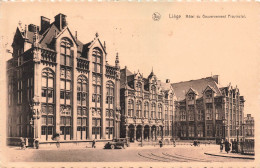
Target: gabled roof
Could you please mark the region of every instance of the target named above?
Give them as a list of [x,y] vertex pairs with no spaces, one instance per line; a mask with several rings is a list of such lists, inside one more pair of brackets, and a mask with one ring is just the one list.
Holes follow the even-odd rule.
[[171,84],[173,88],[175,94],[178,101],[180,100],[184,100],[185,98],[186,93],[188,92],[190,88],[197,91],[198,95],[198,99],[199,98],[203,96],[203,91],[209,86],[216,91],[216,96],[222,96],[222,94],[220,91],[219,86],[216,82],[212,77],[207,77],[205,78],[204,78],[196,80],[184,81],[186,82],[173,83]]
[[186,94],[186,95],[190,93],[194,93],[194,94],[198,95],[198,92],[192,88],[190,88]]

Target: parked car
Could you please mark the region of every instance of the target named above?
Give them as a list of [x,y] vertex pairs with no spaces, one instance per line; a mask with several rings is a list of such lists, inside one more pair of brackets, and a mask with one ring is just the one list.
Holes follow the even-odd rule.
[[129,140],[126,138],[117,138],[119,139],[114,139],[110,142],[107,142],[104,147],[106,149],[111,149],[120,148],[124,148],[129,146]]

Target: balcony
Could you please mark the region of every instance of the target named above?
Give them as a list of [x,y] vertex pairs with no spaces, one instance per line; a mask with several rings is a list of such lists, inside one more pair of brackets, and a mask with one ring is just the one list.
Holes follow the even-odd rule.
[[41,60],[44,64],[51,65],[55,65],[56,63],[56,52],[43,49],[41,49]]
[[205,99],[205,103],[212,103],[213,101],[213,99],[211,98],[205,98],[204,101]]
[[149,93],[144,93],[144,99],[149,99]]
[[194,105],[195,104],[195,100],[188,100],[187,104],[188,102],[188,105]]
[[89,61],[87,59],[83,58],[77,58],[77,68],[79,71],[88,72],[89,70]]
[[110,66],[106,65],[106,74],[105,74],[107,77],[114,78],[116,77],[116,74],[117,68]]

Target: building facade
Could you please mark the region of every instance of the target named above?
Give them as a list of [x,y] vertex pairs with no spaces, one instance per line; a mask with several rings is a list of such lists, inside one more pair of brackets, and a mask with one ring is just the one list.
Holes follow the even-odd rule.
[[177,83],[173,83],[172,86],[177,98],[175,105],[176,112],[175,119],[175,124],[176,132],[175,136],[182,139],[206,139],[211,140],[226,138],[230,140],[238,138],[242,138],[243,134],[242,129],[243,131],[244,101],[245,103],[244,97],[240,95],[239,89],[230,85],[226,87],[221,87],[218,82],[218,75],[210,77],[200,79]]
[[140,72],[136,73],[130,72],[126,67],[120,71],[121,76],[120,79],[121,84],[120,91],[121,118],[121,137],[125,137],[130,138],[130,141],[154,141],[160,139],[172,139],[173,133],[173,126],[174,104],[174,94],[171,86],[169,80],[165,83],[164,83],[157,79],[157,78],[152,71],[148,78],[144,78]]
[[11,59],[7,62],[8,108],[8,124],[7,129],[8,137],[25,137],[38,139],[42,142],[52,141],[53,135],[59,134],[62,141],[101,139],[110,139],[120,137],[120,92],[120,71],[118,55],[116,57],[115,66],[109,65],[106,60],[107,55],[105,42],[102,44],[97,33],[95,37],[91,42],[84,44],[78,40],[77,32],[73,35],[68,26],[65,14],[57,14],[51,24],[50,19],[41,16],[41,27],[31,24],[28,26],[22,27],[20,23],[13,38],[13,54]]
[[245,116],[244,119],[244,130],[245,138],[247,139],[254,138],[254,117],[251,116],[251,114],[247,114],[246,118]]

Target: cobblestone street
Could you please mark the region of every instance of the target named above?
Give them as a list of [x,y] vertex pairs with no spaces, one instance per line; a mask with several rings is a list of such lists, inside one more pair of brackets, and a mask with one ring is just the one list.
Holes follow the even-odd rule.
[[219,146],[214,145],[197,147],[184,145],[186,146],[180,146],[174,147],[170,146],[166,146],[162,148],[152,146],[140,147],[131,147],[124,149],[113,149],[115,150],[98,148],[94,149],[90,148],[83,148],[65,149],[67,148],[51,149],[45,148],[37,150],[35,149],[31,149],[21,150],[17,147],[8,147],[5,152],[9,162],[74,162],[251,162],[254,160],[238,158],[223,157],[206,155],[203,153],[210,151],[215,151],[219,152]]

